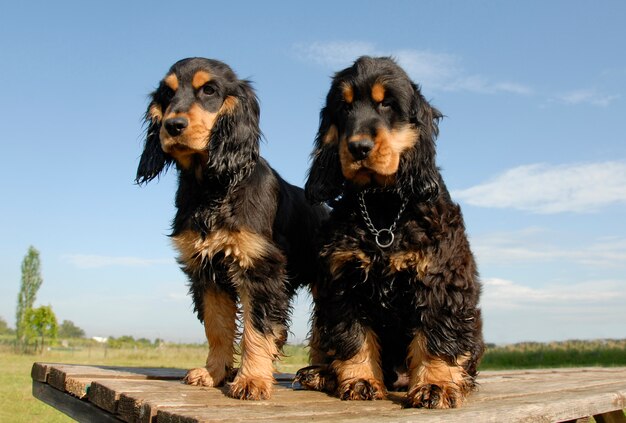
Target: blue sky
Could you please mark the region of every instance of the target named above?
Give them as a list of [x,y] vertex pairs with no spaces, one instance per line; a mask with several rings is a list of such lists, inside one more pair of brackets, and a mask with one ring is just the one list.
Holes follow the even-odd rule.
[[[51,305],[60,320],[70,319],[92,336],[129,335],[180,341],[203,341],[203,329],[193,314],[185,278],[173,259],[175,253],[167,236],[174,212],[175,172],[140,188],[132,184],[142,147],[142,121],[148,95],[173,62],[184,57],[203,56],[224,60],[242,77],[252,79],[261,101],[262,153],[288,181],[302,186],[322,104],[333,72],[348,66],[359,54],[393,55],[421,87],[426,97],[446,115],[440,126],[438,161],[453,197],[461,204],[484,284],[482,302],[485,339],[490,342],[542,341],[626,336],[626,97],[625,2],[540,1],[508,2],[485,1],[315,2],[36,2],[28,1],[3,4],[0,32],[0,140],[5,161],[0,168],[0,315],[13,327],[22,258],[31,244],[41,251],[43,282],[36,304]],[[310,299],[301,294],[294,310],[292,341],[306,337]]]

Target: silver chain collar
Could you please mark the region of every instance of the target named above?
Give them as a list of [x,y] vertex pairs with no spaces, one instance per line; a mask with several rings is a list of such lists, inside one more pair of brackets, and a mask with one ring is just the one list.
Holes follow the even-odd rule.
[[[364,190],[358,193],[360,211],[367,228],[374,237],[377,245],[381,248],[387,248],[393,244],[395,237],[394,233],[400,218],[408,203],[408,198],[404,198],[397,216],[392,224],[389,228],[384,228],[379,230],[375,228],[367,210],[365,202],[365,194],[380,192],[386,191],[384,189],[378,188]],[[389,238],[386,241],[385,238]]]

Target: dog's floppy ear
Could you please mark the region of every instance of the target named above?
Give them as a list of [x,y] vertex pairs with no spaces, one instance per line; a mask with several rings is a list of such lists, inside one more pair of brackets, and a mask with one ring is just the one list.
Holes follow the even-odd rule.
[[338,146],[339,143],[337,127],[332,123],[328,104],[320,111],[320,123],[318,132],[315,141],[315,147],[311,157],[312,161],[305,187],[305,195],[309,202],[314,203],[326,202],[334,199],[342,192],[344,179],[341,171]]
[[161,147],[159,132],[160,131],[163,112],[162,107],[157,100],[158,95],[158,90],[151,94],[152,100],[144,116],[144,121],[147,128],[143,151],[137,171],[135,182],[139,184],[147,183],[156,177],[173,163],[173,159],[164,153]]
[[208,146],[208,159],[207,168],[220,177],[226,177],[232,182],[232,178],[243,177],[251,171],[259,156],[259,144],[261,133],[259,125],[260,109],[257,97],[249,81],[239,80],[232,95],[227,95],[221,108],[211,134]]
[[416,195],[425,200],[432,200],[438,196],[440,188],[440,173],[435,160],[436,153],[435,148],[435,142],[439,132],[438,123],[443,116],[440,111],[430,105],[422,95],[418,86],[412,84],[414,92],[412,101],[410,121],[419,129],[419,139],[414,147],[404,152],[401,158],[397,176],[397,180],[402,190],[407,193]]

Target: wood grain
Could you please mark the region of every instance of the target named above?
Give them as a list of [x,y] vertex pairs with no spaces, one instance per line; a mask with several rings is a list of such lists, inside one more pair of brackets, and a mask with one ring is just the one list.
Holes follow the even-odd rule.
[[441,422],[537,422],[572,421],[594,415],[597,422],[626,423],[622,409],[626,407],[626,368],[600,368],[546,369],[511,371],[483,372],[478,376],[479,390],[471,395],[461,409],[446,410],[402,409],[404,393],[391,392],[386,400],[358,402],[341,400],[323,393],[302,390],[292,387],[293,374],[277,374],[272,399],[265,401],[243,401],[227,397],[227,387],[211,388],[185,385],[180,382],[186,371],[175,369],[87,366],[47,363],[35,363],[32,369],[33,395],[81,422],[106,421],[178,423],[235,422],[315,421],[339,423],[344,422],[414,422],[418,421]]

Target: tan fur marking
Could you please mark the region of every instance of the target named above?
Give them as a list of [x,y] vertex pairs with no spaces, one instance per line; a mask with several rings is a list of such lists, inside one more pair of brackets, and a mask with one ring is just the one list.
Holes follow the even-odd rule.
[[230,395],[236,398],[257,400],[270,398],[272,386],[274,382],[273,374],[274,368],[274,362],[281,354],[277,343],[286,336],[286,327],[274,327],[273,334],[263,335],[254,328],[250,301],[246,293],[240,293],[243,310],[243,326],[241,366],[235,379],[231,384]]
[[163,125],[160,131],[160,140],[163,151],[169,154],[184,168],[189,168],[192,162],[192,156],[199,154],[205,156],[207,155],[206,150],[214,123],[217,117],[217,113],[210,113],[194,103],[187,113],[168,113],[164,116],[164,120],[179,117],[184,117],[188,119],[189,125],[181,135],[173,137],[169,134]]
[[395,174],[393,175],[388,175],[373,174],[373,176],[372,177],[378,187],[391,187],[395,185],[396,180],[395,178]]
[[189,230],[173,237],[173,241],[180,254],[180,259],[185,263],[193,267],[198,266],[202,266],[212,259],[219,252],[223,252],[225,257],[231,257],[243,269],[247,269],[253,266],[254,262],[263,257],[268,248],[268,242],[262,236],[244,229],[237,231],[229,231],[220,229],[209,233],[205,238],[201,237],[199,233]]
[[406,126],[400,129],[387,130],[382,128],[377,131],[377,135],[375,139],[375,146],[373,150],[367,158],[367,165],[377,173],[383,175],[391,175],[396,173],[402,152],[413,146],[418,139],[417,132],[413,127]]
[[360,162],[355,162],[351,154],[348,149],[348,142],[346,138],[342,138],[339,145],[339,156],[343,174],[346,179],[351,180],[354,176],[356,172],[360,169]]
[[208,386],[219,386],[227,376],[228,369],[233,367],[234,344],[236,333],[236,319],[237,307],[235,301],[225,292],[214,289],[208,289],[203,295],[203,315],[205,332],[209,347],[205,368],[191,369],[185,378],[186,384]]
[[158,104],[154,103],[150,105],[148,113],[149,118],[154,122],[161,122],[163,115],[161,106]]
[[312,329],[311,334],[309,341],[309,361],[311,365],[321,365],[326,363],[326,354],[320,347],[321,336],[315,322],[315,317],[313,317],[311,324]]
[[233,362],[234,342],[236,331],[236,319],[237,307],[235,302],[227,292],[210,289],[205,292],[203,300],[203,315],[205,332],[211,352],[207,358],[207,368],[217,367],[223,370],[226,365],[232,367]]
[[330,271],[333,276],[338,276],[341,272],[346,264],[347,263],[354,260],[360,262],[360,268],[368,272],[371,264],[371,260],[364,252],[360,250],[346,251],[339,250],[333,252],[330,257]]
[[232,96],[227,96],[224,100],[224,101],[218,113],[219,114],[232,113],[237,105],[239,101],[236,97]]
[[339,155],[343,174],[345,178],[357,184],[362,185],[370,183],[373,177],[378,184],[388,185],[392,184],[399,165],[401,153],[415,145],[419,137],[419,131],[411,125],[407,125],[398,129],[379,128],[374,141],[374,147],[366,159],[355,161],[348,148],[348,143],[361,139],[362,135],[354,135],[349,140],[344,138],[340,140],[339,149]]
[[194,89],[199,89],[212,79],[212,77],[210,73],[204,70],[200,70],[195,73],[192,79],[192,85]]
[[177,76],[173,73],[165,77],[164,81],[166,85],[174,91],[178,91],[177,90],[179,86],[179,82]]
[[[383,375],[381,366],[380,347],[378,340],[373,331],[367,330],[365,334],[365,338],[362,346],[356,355],[345,361],[340,360],[336,360],[332,362],[331,366],[336,374],[339,387],[338,389],[340,394],[360,379],[364,379],[377,389],[376,399],[383,399],[386,393],[383,381]],[[346,399],[359,399],[350,396]]]
[[331,125],[326,133],[323,138],[323,143],[327,145],[333,145],[337,143],[338,141],[338,131],[336,126],[335,125]]
[[429,263],[428,259],[421,253],[417,251],[407,251],[394,253],[389,257],[390,270],[393,272],[400,272],[406,270],[412,270],[416,271],[418,276],[422,278],[425,276]]
[[371,92],[371,96],[373,100],[377,103],[379,103],[383,101],[385,97],[385,88],[381,83],[377,82],[372,87]]
[[206,151],[211,134],[216,121],[220,115],[233,112],[238,103],[238,98],[231,96],[227,96],[217,113],[208,112],[197,104],[193,104],[187,113],[171,113],[167,109],[164,119],[168,119],[178,117],[184,117],[188,119],[189,125],[181,135],[173,137],[168,133],[164,126],[161,127],[160,134],[161,146],[164,152],[169,154],[184,168],[188,169],[192,162],[192,156],[199,154],[203,156],[202,162],[206,162],[208,156]]
[[350,104],[353,102],[354,98],[354,92],[353,87],[348,84],[344,83],[341,88],[342,90],[343,97],[346,102],[346,103]]
[[430,354],[427,349],[427,342],[425,336],[421,333],[417,333],[410,344],[408,357],[409,367],[409,391],[408,396],[410,397],[429,385],[438,385],[442,390],[440,401],[435,408],[448,408],[461,406],[464,399],[470,390],[467,380],[468,376],[466,372],[462,367],[469,358],[469,353],[457,357],[457,365],[449,365],[445,361]]

